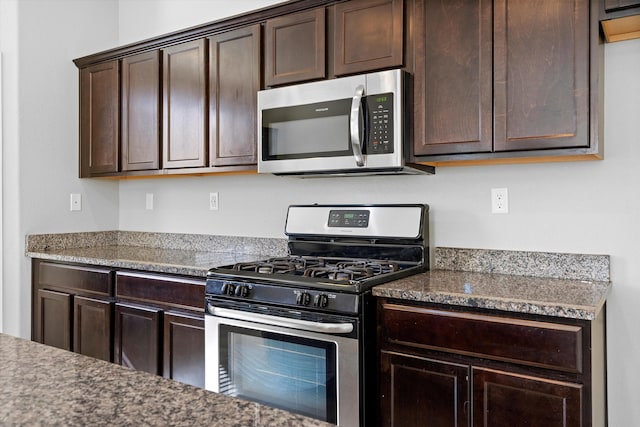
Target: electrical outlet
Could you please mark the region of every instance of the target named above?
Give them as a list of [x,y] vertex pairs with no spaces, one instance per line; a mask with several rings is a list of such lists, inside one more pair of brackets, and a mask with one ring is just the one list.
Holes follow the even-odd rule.
[[147,211],[148,210],[153,210],[154,208],[154,194],[152,193],[146,193],[145,206]]
[[508,192],[507,188],[495,188],[491,189],[491,193],[492,213],[508,213]]
[[81,211],[82,207],[82,205],[81,194],[77,193],[71,193],[70,196],[70,211]]
[[212,210],[217,211],[219,208],[219,203],[218,192],[211,192],[209,196],[209,209]]

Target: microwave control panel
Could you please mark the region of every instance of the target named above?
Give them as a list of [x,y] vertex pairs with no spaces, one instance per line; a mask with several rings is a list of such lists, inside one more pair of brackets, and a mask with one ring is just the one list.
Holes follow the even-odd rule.
[[380,154],[393,153],[394,149],[393,132],[394,127],[393,106],[393,93],[385,93],[383,94],[370,95],[365,98],[367,105],[366,109],[368,113],[368,126],[369,132],[367,140],[366,154]]

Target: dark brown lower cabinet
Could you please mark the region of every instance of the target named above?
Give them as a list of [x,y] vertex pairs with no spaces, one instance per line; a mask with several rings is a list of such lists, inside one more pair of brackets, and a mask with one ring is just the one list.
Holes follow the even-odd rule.
[[380,425],[399,427],[443,427],[448,426],[501,427],[525,425],[529,427],[600,427],[606,425],[606,380],[605,311],[591,321],[457,308],[431,304],[380,299],[378,303],[378,336],[380,371],[379,384]]
[[116,271],[107,268],[34,259],[32,263],[32,339],[38,342],[108,361],[204,388],[204,297],[205,279],[201,278],[148,273],[140,271]]
[[75,352],[103,360],[108,361],[113,361],[112,350],[112,334],[113,302],[111,301],[79,296],[74,296],[73,300],[74,326],[74,334],[73,347]]
[[35,329],[36,333],[35,340],[41,343],[66,350],[72,350],[72,342],[71,337],[72,331],[71,302],[73,297],[69,293],[38,289],[36,297],[36,304],[38,308],[37,317],[38,322]]
[[180,277],[131,271],[118,271],[116,275],[116,290],[115,353],[115,361],[120,364],[200,387],[204,386],[204,296],[205,278]]
[[583,425],[581,415],[584,394],[582,385],[550,380],[531,376],[521,375],[496,370],[479,368],[472,368],[473,376],[473,425],[487,427],[509,427],[520,424],[518,420],[526,421],[526,425],[531,426],[547,427],[551,426],[578,427]]
[[163,376],[185,383],[204,388],[204,314],[189,314],[172,311],[164,313],[163,361]]
[[133,369],[155,374],[160,374],[160,355],[159,350],[160,346],[161,310],[155,308],[130,305],[117,303],[115,309],[115,334],[114,347],[114,362]]
[[469,410],[468,400],[469,388],[468,366],[397,353],[381,351],[381,400],[382,425],[398,427],[453,427],[468,426]]
[[33,294],[32,309],[32,337],[34,341],[112,362],[113,332],[112,314],[113,310],[113,275],[110,270],[98,267],[74,265],[45,261],[35,259],[32,264],[32,290]]

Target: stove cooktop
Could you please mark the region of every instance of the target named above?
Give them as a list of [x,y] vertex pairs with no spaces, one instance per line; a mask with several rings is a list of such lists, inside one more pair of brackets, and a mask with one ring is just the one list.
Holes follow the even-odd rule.
[[347,312],[357,310],[358,296],[367,293],[373,286],[429,270],[428,247],[428,205],[294,205],[289,207],[285,231],[288,236],[289,255],[218,267],[210,269],[207,275],[206,292],[208,298],[222,299],[236,303],[259,304],[270,304]]

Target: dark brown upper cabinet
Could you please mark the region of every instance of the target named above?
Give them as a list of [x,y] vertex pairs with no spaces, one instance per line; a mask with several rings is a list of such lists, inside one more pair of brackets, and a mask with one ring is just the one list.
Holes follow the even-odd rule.
[[162,162],[163,168],[185,168],[204,167],[208,164],[207,85],[207,58],[206,39],[202,39],[163,48],[163,103]]
[[121,114],[122,171],[145,170],[159,169],[160,150],[160,54],[157,50],[122,58]]
[[494,151],[532,150],[589,146],[589,0],[561,1],[550,0],[542,3],[495,0],[494,5],[494,111],[495,125]]
[[590,16],[590,0],[530,2],[515,2],[507,0],[459,2],[439,0],[413,0],[409,14],[414,32],[410,45],[414,75],[414,153],[417,161],[440,165],[458,162],[501,162],[506,160],[541,159],[602,158],[601,131],[598,122],[601,108],[600,87],[597,76],[601,70],[602,58],[597,31],[597,21]]
[[273,86],[326,78],[325,28],[325,8],[318,9],[287,15],[267,20],[265,26],[265,86]]
[[415,30],[414,39],[414,138],[416,155],[486,152],[492,152],[492,70],[492,3],[488,1],[467,1],[462,8],[460,2],[427,0],[414,2],[409,14],[413,17]]
[[247,165],[256,163],[257,125],[257,92],[261,86],[261,25],[254,25],[249,27],[223,33],[209,38],[209,68],[210,74],[209,89],[209,133],[211,141],[211,152],[210,165],[215,166]]
[[335,4],[334,57],[334,71],[336,76],[365,72],[373,70],[403,66],[404,18],[403,0],[353,0]]
[[112,60],[106,62],[88,66],[80,69],[80,177],[86,177],[109,173],[118,172],[119,168],[119,60]]
[[633,39],[640,38],[640,0],[600,0],[600,15],[601,23],[604,35],[607,42],[614,42]]

